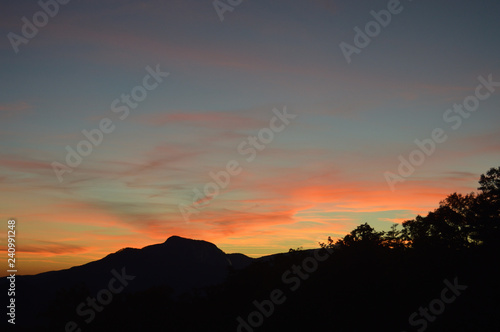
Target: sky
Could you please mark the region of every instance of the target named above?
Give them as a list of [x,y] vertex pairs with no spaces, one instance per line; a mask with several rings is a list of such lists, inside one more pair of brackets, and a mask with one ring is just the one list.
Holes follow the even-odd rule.
[[[213,242],[226,253],[239,252],[255,257],[299,247],[314,248],[329,237],[340,238],[365,221],[380,231],[434,209],[448,194],[476,192],[479,175],[500,164],[500,40],[500,1],[400,1],[255,0],[251,1],[149,0],[25,1],[3,0],[0,15],[0,212],[1,227],[0,246],[6,248],[8,219],[16,219],[17,274],[31,274],[83,264],[128,246],[138,248],[161,242],[174,235]],[[6,275],[6,258],[0,273]]]

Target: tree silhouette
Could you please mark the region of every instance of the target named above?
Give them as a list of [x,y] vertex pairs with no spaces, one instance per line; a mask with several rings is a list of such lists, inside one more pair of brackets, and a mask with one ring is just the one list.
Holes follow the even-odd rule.
[[336,244],[338,244],[342,247],[374,247],[378,246],[383,242],[383,238],[384,232],[376,232],[368,223],[364,223],[352,231],[342,239],[339,239]]
[[476,219],[473,228],[473,238],[487,246],[499,247],[498,240],[500,236],[500,167],[496,168],[491,168],[486,174],[481,175],[479,183],[481,192],[477,197],[474,208],[476,215]]
[[486,174],[481,175],[479,182],[480,186],[478,189],[482,191],[486,195],[498,198],[500,191],[500,167],[496,168],[491,168]]
[[402,237],[411,248],[438,248],[463,249],[478,245],[496,245],[500,236],[500,201],[499,197],[500,189],[500,167],[490,169],[486,174],[481,175],[479,182],[481,192],[465,194],[453,193],[441,202],[439,207],[424,217],[419,215],[414,219],[403,222]]
[[403,237],[402,235],[402,231],[397,229],[399,225],[397,224],[393,224],[390,231],[386,232],[383,237],[382,245],[387,248],[392,249],[404,249],[406,246],[406,242]]

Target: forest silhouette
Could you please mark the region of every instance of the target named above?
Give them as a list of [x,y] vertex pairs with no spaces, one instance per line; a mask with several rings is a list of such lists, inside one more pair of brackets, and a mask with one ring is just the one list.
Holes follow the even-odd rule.
[[[500,247],[500,167],[492,168],[479,179],[478,192],[464,194],[454,193],[445,198],[434,211],[396,225],[386,232],[377,231],[366,223],[360,225],[342,238],[335,241],[330,237],[315,250],[292,249],[288,252],[256,259],[244,267],[228,267],[226,282],[206,287],[196,288],[178,295],[169,285],[157,285],[146,290],[121,293],[87,325],[80,325],[84,331],[333,331],[500,331],[500,321],[498,255]],[[44,322],[37,325],[38,331],[65,331],[68,320],[75,319],[75,307],[91,293],[84,284],[71,288],[61,290],[41,316]]]

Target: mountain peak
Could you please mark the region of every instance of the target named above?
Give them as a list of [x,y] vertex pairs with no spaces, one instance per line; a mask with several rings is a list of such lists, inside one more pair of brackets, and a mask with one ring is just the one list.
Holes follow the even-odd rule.
[[193,241],[193,239],[190,239],[182,237],[175,235],[171,236],[163,243],[176,242],[185,240],[189,240]]
[[183,254],[198,252],[203,251],[207,251],[213,253],[221,254],[225,255],[225,253],[221,250],[214,244],[203,240],[198,240],[186,238],[174,235],[168,238],[165,242],[144,247],[142,251],[150,253],[163,254],[167,252],[172,253],[173,250],[178,253],[183,252]]
[[216,245],[210,242],[202,240],[198,240],[186,238],[175,235],[174,236],[170,236],[164,243],[165,245],[177,247],[182,246],[190,247],[191,246],[196,245],[200,246],[201,245],[213,247],[217,248]]

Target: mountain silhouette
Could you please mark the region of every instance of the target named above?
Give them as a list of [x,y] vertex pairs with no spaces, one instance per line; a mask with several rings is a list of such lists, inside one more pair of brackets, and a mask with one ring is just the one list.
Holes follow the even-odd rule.
[[[184,293],[197,291],[205,287],[219,284],[225,281],[231,269],[240,269],[250,264],[254,259],[242,254],[226,254],[215,245],[206,241],[189,239],[171,235],[164,243],[147,246],[141,249],[131,248],[124,248],[101,259],[82,265],[63,270],[41,273],[36,275],[16,276],[16,297],[18,322],[28,322],[35,318],[40,319],[40,315],[55,299],[57,294],[78,286],[85,287],[93,296],[101,290],[109,288],[110,279],[121,279],[116,275],[124,276],[126,285],[123,289],[123,293],[141,292],[156,287],[168,287],[175,297]],[[5,277],[0,282],[1,289],[8,289],[8,281]]]

